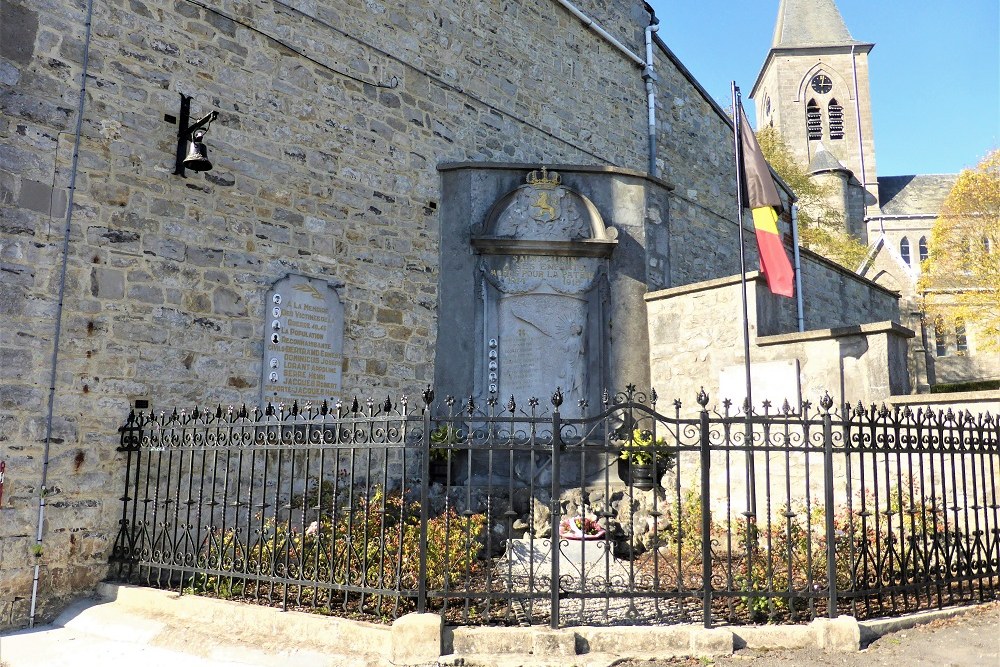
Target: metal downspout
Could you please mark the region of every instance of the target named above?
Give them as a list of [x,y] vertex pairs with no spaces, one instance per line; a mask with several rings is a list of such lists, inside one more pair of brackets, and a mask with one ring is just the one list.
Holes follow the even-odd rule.
[[74,139],[74,145],[63,239],[57,310],[55,319],[54,334],[45,429],[45,436],[39,492],[38,513],[35,549],[35,562],[30,602],[29,627],[33,627],[36,614],[38,586],[40,573],[40,558],[42,551],[45,502],[53,419],[58,357],[66,280],[76,178],[85,102],[93,10],[93,0],[87,0],[85,25],[86,31],[84,43],[80,90]]
[[794,268],[798,332],[805,332],[804,315],[804,304],[802,290],[801,265],[799,242],[798,217],[798,206],[795,204],[791,204],[791,224],[793,240]]
[[646,64],[643,74],[647,95],[648,113],[649,159],[649,172],[653,177],[658,176],[657,159],[656,107],[655,84],[657,80],[653,65],[653,33],[659,30],[659,21],[649,4],[645,2],[645,7],[650,14],[650,22],[645,31]]
[[862,227],[866,233],[866,226],[868,218],[868,189],[867,174],[865,168],[865,162],[862,131],[862,120],[861,116],[858,77],[855,50],[855,45],[851,45],[852,70],[855,96],[855,104],[861,176],[860,180],[862,184],[863,194],[863,212]]
[[597,24],[588,16],[567,0],[555,0],[587,26],[622,53],[635,64],[643,69],[643,77],[647,94],[649,139],[649,174],[657,176],[656,163],[655,107],[655,90],[654,85],[656,78],[653,70],[652,47],[652,33],[658,31],[659,21],[648,3],[644,3],[646,9],[651,15],[650,23],[645,30],[646,59],[642,58],[633,52],[613,36]]

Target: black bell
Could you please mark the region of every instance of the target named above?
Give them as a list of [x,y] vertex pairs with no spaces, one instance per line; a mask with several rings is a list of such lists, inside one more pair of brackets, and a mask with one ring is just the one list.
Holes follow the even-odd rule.
[[213,167],[207,156],[207,148],[203,142],[205,130],[197,130],[193,134],[188,146],[187,154],[183,161],[183,167],[190,170],[200,172],[211,170]]

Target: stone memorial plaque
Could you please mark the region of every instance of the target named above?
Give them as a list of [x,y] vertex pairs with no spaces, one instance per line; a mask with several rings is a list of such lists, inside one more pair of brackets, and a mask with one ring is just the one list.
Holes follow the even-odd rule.
[[567,409],[571,409],[581,399],[586,398],[588,311],[587,300],[556,294],[527,294],[501,298],[498,309],[500,338],[499,391],[501,395],[546,398],[558,387],[562,389]]
[[262,367],[262,402],[319,402],[339,399],[341,390],[343,358],[344,308],[335,289],[329,282],[292,274],[278,281],[268,293],[265,312],[264,339],[264,357]]

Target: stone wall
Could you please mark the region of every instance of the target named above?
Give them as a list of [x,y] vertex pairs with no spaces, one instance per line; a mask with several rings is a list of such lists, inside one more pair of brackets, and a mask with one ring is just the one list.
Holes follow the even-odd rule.
[[[802,399],[815,402],[828,390],[837,405],[844,401],[882,401],[891,394],[908,392],[905,340],[913,333],[895,323],[899,313],[888,302],[882,311],[875,310],[862,289],[856,291],[849,276],[844,275],[843,301],[837,302],[838,294],[836,290],[807,309],[807,332],[774,334],[774,330],[794,331],[782,323],[781,315],[795,300],[772,295],[759,273],[748,275],[748,302],[754,409],[767,399],[777,409],[786,399],[795,410]],[[703,386],[715,405],[729,398],[738,409],[745,397],[740,278],[732,277],[647,294],[652,384],[662,397],[682,399],[688,412],[698,410],[693,398]],[[848,327],[837,322],[863,323]]]
[[[150,398],[155,411],[197,403],[250,404],[259,400],[265,296],[273,282],[292,272],[334,283],[345,308],[344,394],[386,389],[415,393],[433,378],[438,289],[440,177],[436,166],[451,161],[593,164],[647,170],[646,98],[639,68],[554,2],[517,3],[308,1],[108,2],[94,3],[89,38],[85,3],[0,0],[3,22],[0,50],[0,302],[8,333],[0,347],[0,458],[8,464],[0,528],[0,624],[22,623],[28,612],[38,500],[44,480],[46,497],[39,616],[50,617],[61,601],[101,579],[118,519],[121,470],[116,431],[134,398]],[[657,53],[659,164],[679,193],[675,202],[650,204],[650,227],[672,220],[700,230],[707,249],[716,227],[733,215],[729,128],[720,111],[662,46]],[[207,136],[213,171],[173,175],[177,126],[164,118],[178,115],[181,94],[192,96],[192,118],[220,111]],[[641,54],[646,15],[640,2],[580,0],[577,4],[632,50]],[[645,280],[660,288],[701,274],[696,261],[670,272],[669,234],[659,231]],[[50,438],[46,419],[50,385],[54,387]],[[60,280],[64,240],[68,247],[65,284]],[[85,93],[79,89],[86,58]]]
[[[804,321],[806,330],[829,329],[887,320],[899,321],[900,314],[897,294],[869,280],[862,278],[817,254],[800,248]],[[759,312],[759,335],[770,335],[797,331],[797,312],[795,299],[776,297],[766,291],[762,293],[765,298],[758,302]],[[792,253],[786,248],[790,258]]]

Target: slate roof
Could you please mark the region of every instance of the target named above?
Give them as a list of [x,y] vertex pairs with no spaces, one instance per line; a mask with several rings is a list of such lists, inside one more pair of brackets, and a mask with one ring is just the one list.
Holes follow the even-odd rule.
[[821,141],[816,152],[809,164],[808,169],[808,173],[813,174],[836,171],[842,171],[849,172],[850,170],[846,167],[832,154],[828,151]]
[[883,177],[878,177],[879,199],[883,215],[937,215],[958,177],[956,173],[941,175],[914,175]]
[[838,9],[834,0],[781,0],[771,48],[798,48],[818,46],[836,46],[862,43],[853,39]]

